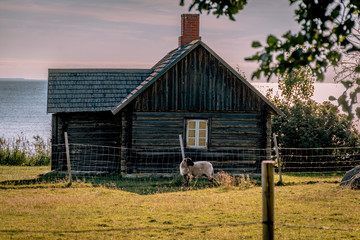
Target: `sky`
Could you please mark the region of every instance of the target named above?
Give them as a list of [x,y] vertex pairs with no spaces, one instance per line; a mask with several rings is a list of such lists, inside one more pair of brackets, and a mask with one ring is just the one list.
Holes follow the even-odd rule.
[[[0,0],[0,78],[47,79],[48,68],[150,68],[170,51],[178,47],[178,40],[181,30],[180,20],[183,13],[188,13],[188,6],[183,7],[179,6],[179,0],[41,0]],[[252,62],[247,62],[243,59],[256,53],[256,49],[251,48],[252,41],[257,40],[264,43],[267,36],[271,33],[279,37],[288,30],[297,31],[299,26],[295,21],[293,8],[289,6],[288,1],[280,0],[251,0],[242,12],[235,15],[236,21],[231,21],[226,17],[217,18],[213,15],[204,13],[200,15],[200,35],[205,43],[231,66],[240,68],[248,79],[259,64]],[[185,4],[189,5],[190,1],[185,0]],[[193,10],[189,13],[198,13]]]

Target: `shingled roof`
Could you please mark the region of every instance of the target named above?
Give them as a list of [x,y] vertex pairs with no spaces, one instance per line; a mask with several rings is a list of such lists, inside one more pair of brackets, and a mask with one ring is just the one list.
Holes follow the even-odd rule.
[[47,113],[70,112],[111,111],[133,90],[149,76],[153,70],[151,69],[49,69],[48,78],[48,98]]

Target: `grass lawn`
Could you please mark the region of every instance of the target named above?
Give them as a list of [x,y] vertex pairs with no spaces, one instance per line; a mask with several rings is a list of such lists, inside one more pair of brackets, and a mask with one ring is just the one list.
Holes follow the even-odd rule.
[[28,179],[35,178],[40,174],[47,171],[50,171],[50,166],[38,166],[34,167],[24,166],[1,166],[0,164],[0,183],[1,181],[10,180],[15,180]]
[[[66,181],[24,181],[24,177],[19,177],[23,182],[9,181],[4,183],[5,176],[15,169],[7,169],[0,167],[0,203],[0,239],[262,239],[261,211],[261,187],[254,184],[243,187],[224,187],[193,189],[185,189],[181,186],[164,188],[165,180],[156,182],[127,180],[126,184],[121,183],[122,179],[112,185],[77,180],[71,187],[66,187]],[[360,239],[360,191],[340,188],[338,183],[342,176],[334,175],[315,176],[283,175],[285,186],[276,186],[275,191],[275,238],[283,239]],[[143,187],[138,193],[134,189],[137,184],[151,186],[159,190],[146,192]],[[28,176],[36,176],[36,173],[23,173]],[[176,186],[178,180],[168,180]],[[38,169],[39,174],[44,169]],[[18,184],[12,187],[12,183]]]

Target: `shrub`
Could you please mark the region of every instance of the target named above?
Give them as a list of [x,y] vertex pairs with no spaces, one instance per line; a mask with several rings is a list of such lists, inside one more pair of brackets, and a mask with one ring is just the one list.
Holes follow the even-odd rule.
[[230,187],[232,186],[244,188],[246,189],[251,187],[255,185],[253,181],[250,179],[249,175],[239,176],[232,176],[227,173],[223,171],[221,171],[217,173],[215,177],[215,182],[218,186],[223,187]]
[[45,166],[50,164],[50,146],[48,142],[43,139],[39,136],[33,136],[34,140],[35,141],[31,142],[22,136],[18,136],[17,138],[11,139],[0,138],[0,165],[19,166]]
[[352,147],[360,145],[360,134],[353,125],[351,120],[348,119],[346,115],[340,113],[339,109],[329,102],[324,102],[323,104],[319,104],[311,100],[306,102],[296,101],[291,105],[282,104],[277,106],[285,113],[286,117],[276,116],[273,117],[272,130],[278,137],[279,147],[288,148],[310,148],[333,147]]

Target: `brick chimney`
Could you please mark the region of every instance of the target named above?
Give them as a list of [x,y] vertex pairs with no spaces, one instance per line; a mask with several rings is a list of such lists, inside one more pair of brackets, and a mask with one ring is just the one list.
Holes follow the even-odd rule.
[[182,14],[181,17],[181,35],[179,38],[179,47],[180,47],[194,40],[201,40],[201,38],[199,35],[199,14]]

